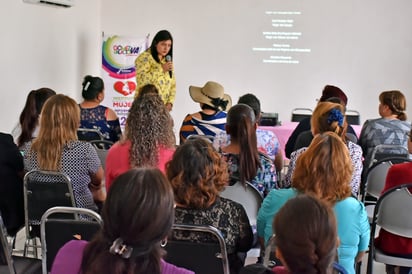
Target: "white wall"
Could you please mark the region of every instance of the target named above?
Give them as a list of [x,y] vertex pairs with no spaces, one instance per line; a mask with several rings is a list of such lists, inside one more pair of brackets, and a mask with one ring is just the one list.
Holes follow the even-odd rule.
[[101,59],[101,2],[97,0],[77,0],[76,6],[69,8],[58,8],[46,6],[27,4],[20,0],[2,0],[2,7],[0,11],[0,58],[1,62],[0,73],[1,77],[0,124],[0,131],[10,132],[17,122],[28,93],[32,90],[42,87],[50,87],[59,93],[63,93],[71,96],[77,100],[80,99],[81,82],[85,74],[99,74]]
[[[410,74],[412,67],[412,17],[409,13],[412,9],[412,0],[383,1],[367,0],[362,1],[352,0],[316,0],[312,1],[292,0],[288,1],[276,0],[248,0],[226,1],[217,0],[201,1],[186,0],[164,1],[158,0],[144,1],[126,0],[118,1],[102,0],[102,28],[106,33],[129,35],[140,37],[150,33],[152,38],[159,29],[169,29],[174,37],[174,60],[178,91],[173,115],[178,128],[185,114],[199,110],[198,106],[191,100],[187,90],[189,85],[202,85],[209,80],[219,81],[232,96],[235,103],[239,96],[247,92],[254,92],[261,100],[264,112],[280,112],[280,120],[288,122],[292,108],[298,107],[314,107],[324,85],[331,84],[339,86],[347,93],[349,100],[348,108],[361,111],[361,120],[378,117],[378,95],[381,91],[389,89],[399,89],[408,97],[408,114],[412,118],[412,78]],[[265,41],[262,37],[262,31],[272,30],[270,20],[275,17],[264,15],[266,10],[273,11],[301,11],[301,15],[294,17],[294,27],[290,30],[303,32],[300,41],[290,43],[292,47],[311,48],[310,54],[294,54],[300,61],[299,65],[287,64],[262,64],[263,53],[253,52],[251,48],[271,46],[271,42]]]
[[[74,7],[66,9],[25,4],[20,0],[3,0],[0,12],[0,31],[2,38],[0,44],[0,73],[2,81],[0,107],[0,131],[10,132],[17,121],[27,94],[31,90],[45,85],[80,100],[80,85],[84,74],[100,74],[102,30],[106,33],[140,37],[150,33],[152,37],[159,29],[170,29],[175,39],[174,59],[178,90],[173,114],[177,131],[185,114],[199,110],[198,106],[189,98],[188,85],[202,85],[209,80],[221,82],[235,102],[245,92],[253,92],[261,99],[264,112],[279,112],[281,121],[288,121],[293,107],[313,107],[325,83],[339,85],[349,96],[348,108],[359,110],[363,119],[377,117],[378,94],[385,89],[400,89],[408,98],[408,114],[412,118],[412,78],[409,74],[412,70],[412,17],[408,14],[412,9],[412,0],[389,1],[323,0],[306,1],[298,0],[221,1],[215,0],[204,1],[178,0],[167,2],[159,0],[144,1],[130,0],[77,0]],[[294,17],[293,31],[302,31],[302,38],[291,47],[311,48],[310,54],[292,54],[301,64],[263,64],[261,60],[268,57],[266,53],[253,52],[252,47],[268,47],[272,44],[262,38],[262,31],[272,30],[269,22],[275,17],[264,15],[266,10],[275,11],[301,11],[301,15]]]

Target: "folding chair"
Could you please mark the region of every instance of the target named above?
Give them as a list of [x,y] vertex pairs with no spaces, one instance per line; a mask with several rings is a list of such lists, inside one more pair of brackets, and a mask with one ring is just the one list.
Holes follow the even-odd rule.
[[262,202],[263,201],[263,197],[259,191],[255,186],[248,182],[244,185],[240,182],[238,182],[230,186],[226,186],[224,190],[220,194],[221,197],[227,198],[239,203],[245,208],[248,217],[251,225],[256,225],[257,216]]
[[358,111],[354,110],[346,110],[345,114],[347,123],[351,125],[360,125],[360,113]]
[[24,178],[24,193],[26,237],[24,249],[24,255],[27,255],[28,247],[33,247],[33,252],[36,258],[37,256],[37,240],[40,236],[40,227],[41,217],[46,210],[55,206],[61,206],[76,207],[70,178],[63,173],[51,171],[34,170],[27,173]]
[[183,231],[185,233],[206,233],[212,236],[217,241],[214,243],[197,242],[174,240],[169,240],[165,248],[167,252],[165,259],[168,262],[173,264],[193,271],[197,274],[208,274],[212,273],[217,274],[230,274],[225,241],[220,231],[214,227],[210,226],[177,224],[173,224],[173,232]]
[[78,140],[85,141],[100,140],[104,140],[104,137],[102,133],[97,129],[82,128],[78,128],[77,130],[77,134]]
[[409,157],[409,152],[407,148],[401,145],[383,144],[381,144],[376,146],[373,150],[371,154],[370,160],[368,168],[370,168],[373,164],[382,159],[388,158],[391,157],[400,157],[408,159]]
[[367,173],[365,182],[362,184],[361,191],[361,200],[365,205],[366,210],[368,215],[369,221],[371,224],[375,205],[376,205],[376,201],[380,196],[383,189],[385,185],[387,173],[392,165],[398,163],[410,161],[409,159],[401,157],[390,157],[378,161],[371,167],[369,169]]
[[294,108],[292,111],[291,121],[294,122],[299,122],[305,118],[313,116],[312,115],[312,109],[308,108]]
[[113,142],[106,140],[93,140],[89,142],[94,146],[94,147],[102,164],[103,169],[105,170],[106,166],[106,160],[108,152],[108,151],[113,144]]
[[[49,209],[42,215],[41,222],[41,233],[42,255],[42,264],[43,274],[49,273],[51,269],[53,261],[59,250],[64,244],[71,240],[83,240],[90,241],[96,233],[101,229],[103,222],[99,214],[91,210],[83,208],[65,207],[54,207]],[[63,214],[75,214],[77,218],[71,219],[58,218],[58,215]],[[83,219],[79,219],[81,215]],[[83,218],[88,217],[87,220]]]
[[33,258],[22,257],[18,256],[12,256],[12,251],[7,240],[7,232],[0,214],[0,239],[1,243],[0,248],[0,274],[28,274],[26,273],[34,274],[41,274],[41,260]]
[[371,238],[369,248],[368,262],[367,269],[367,274],[373,273],[373,261],[391,265],[403,266],[408,267],[412,267],[412,258],[406,258],[393,255],[389,255],[382,252],[374,243],[374,237],[377,227],[379,227],[393,234],[408,238],[412,238],[412,219],[410,215],[412,211],[412,196],[408,188],[412,188],[412,183],[397,186],[389,190],[379,197],[374,210],[371,228]]

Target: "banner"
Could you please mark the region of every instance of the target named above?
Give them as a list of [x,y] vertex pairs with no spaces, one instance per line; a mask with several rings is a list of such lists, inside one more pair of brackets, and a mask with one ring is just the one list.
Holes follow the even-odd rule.
[[119,118],[120,124],[123,131],[130,106],[131,107],[136,89],[135,66],[134,62],[137,56],[149,47],[149,36],[142,38],[137,38],[113,35],[114,36],[107,36],[103,35],[102,52],[102,78],[105,84],[105,97],[102,104],[111,108],[115,111]]

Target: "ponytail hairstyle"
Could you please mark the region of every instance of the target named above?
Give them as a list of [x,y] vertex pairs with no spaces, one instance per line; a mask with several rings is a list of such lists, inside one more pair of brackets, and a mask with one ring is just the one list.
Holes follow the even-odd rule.
[[257,174],[258,169],[261,168],[261,164],[257,147],[256,127],[256,118],[252,108],[245,104],[237,104],[230,109],[227,115],[226,130],[230,137],[232,142],[237,142],[240,148],[239,159],[239,163],[240,181],[244,183],[247,181],[251,181]]
[[152,41],[150,48],[150,52],[152,56],[157,63],[160,63],[159,56],[158,58],[158,53],[156,47],[158,43],[162,41],[171,40],[172,44],[170,50],[167,55],[169,55],[172,59],[173,61],[173,38],[170,32],[166,30],[161,30],[155,35]]
[[312,196],[302,194],[289,200],[285,204],[276,215],[273,222],[273,226],[275,234],[276,253],[281,255],[281,259],[291,274],[298,274],[302,273],[311,274],[331,274],[333,270],[333,263],[335,259],[338,242],[336,219],[330,205]]
[[145,273],[161,274],[161,259],[165,253],[160,244],[165,240],[171,229],[174,219],[174,199],[172,187],[162,172],[156,168],[138,168],[130,170],[116,178],[110,189],[102,210],[103,227],[86,247],[83,253],[81,269],[83,274],[95,274],[102,273],[121,274],[128,273],[132,274]]
[[38,124],[38,119],[44,104],[47,99],[52,96],[57,94],[55,91],[49,88],[41,88],[36,90],[32,90],[27,96],[26,103],[20,116],[19,120],[21,128],[21,133],[17,140],[17,145],[20,147],[26,142],[30,141],[33,137],[33,133]]
[[382,92],[379,96],[379,100],[382,105],[385,105],[389,107],[393,114],[397,115],[397,118],[402,121],[406,121],[407,120],[406,107],[406,99],[402,92],[397,90],[394,90],[390,91],[386,91]]
[[346,133],[348,125],[346,121],[345,114],[345,108],[342,104],[327,102],[319,102],[314,111],[311,118],[311,128],[313,135],[314,135],[330,131],[336,133],[346,144]]
[[83,81],[82,84],[82,97],[86,100],[93,100],[97,98],[99,93],[103,92],[104,90],[104,84],[103,80],[99,77],[95,77],[88,75],[86,76],[85,76]]

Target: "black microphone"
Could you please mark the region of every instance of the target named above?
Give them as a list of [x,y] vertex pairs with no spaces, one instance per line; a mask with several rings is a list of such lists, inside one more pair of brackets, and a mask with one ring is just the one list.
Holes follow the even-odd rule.
[[[172,60],[171,56],[169,55],[168,55],[165,57],[166,61],[167,62],[171,62]],[[169,75],[171,79],[172,77],[172,71],[169,71]]]

